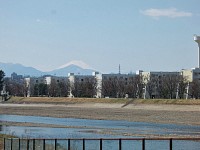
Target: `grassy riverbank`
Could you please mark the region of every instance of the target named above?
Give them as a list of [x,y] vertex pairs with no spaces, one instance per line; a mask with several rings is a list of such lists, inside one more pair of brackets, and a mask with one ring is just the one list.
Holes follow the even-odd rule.
[[125,104],[129,103],[138,104],[164,104],[181,105],[200,105],[200,100],[198,99],[187,99],[189,100],[183,99],[135,99],[109,98],[75,98],[57,97],[11,97],[6,103],[38,103],[57,104],[68,104],[87,103],[114,103]]

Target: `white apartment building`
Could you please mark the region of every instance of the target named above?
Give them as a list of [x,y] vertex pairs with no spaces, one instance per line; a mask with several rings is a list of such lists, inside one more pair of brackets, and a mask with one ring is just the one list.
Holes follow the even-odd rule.
[[31,90],[31,88],[33,88],[35,84],[39,84],[41,83],[49,85],[53,82],[58,83],[62,82],[66,83],[68,79],[66,78],[68,77],[64,77],[48,76],[44,76],[40,77],[32,77],[24,78],[25,84],[27,88],[27,97],[30,97],[32,95]]
[[109,95],[104,95],[102,92],[102,87],[103,89],[102,84],[105,80],[106,81],[110,80],[115,79],[119,80],[126,84],[129,84],[130,79],[136,77],[136,74],[101,74],[98,72],[93,72],[92,75],[74,75],[74,73],[69,73],[68,76],[69,81],[70,85],[69,97],[74,97],[74,95],[72,93],[72,89],[74,85],[75,81],[82,82],[88,81],[88,80],[96,82],[96,94],[93,96],[97,98],[109,97]]
[[102,87],[102,85],[104,81],[108,81],[111,80],[115,81],[112,79],[116,79],[116,81],[120,81],[124,83],[126,85],[130,83],[130,79],[131,80],[136,77],[136,74],[96,74],[97,86],[97,92],[96,97],[99,98],[109,97],[109,95],[104,95],[102,92],[103,85]]
[[187,82],[192,82],[196,80],[199,80],[200,82],[200,68],[193,68],[191,69],[185,69],[181,70],[181,74],[184,75],[182,76],[186,78]]
[[[26,84],[27,90],[28,88],[27,96],[32,96],[31,89],[36,84],[44,83],[45,84],[49,85],[53,82],[57,83],[61,82],[65,82],[65,83],[69,82],[70,87],[68,92],[69,92],[69,97],[75,97],[72,93],[72,88],[74,85],[75,81],[84,82],[89,80],[90,81],[95,81],[96,83],[96,94],[93,96],[99,98],[109,97],[109,95],[104,94],[102,91],[103,86],[102,86],[104,81],[108,81],[110,80],[117,81],[121,81],[126,85],[130,83],[133,78],[140,76],[142,80],[143,85],[143,97],[146,98],[156,98],[157,94],[157,88],[153,89],[153,93],[150,95],[148,92],[146,85],[150,82],[159,81],[162,77],[169,76],[177,76],[181,75],[186,78],[187,78],[187,82],[191,82],[195,80],[200,80],[200,68],[195,68],[191,69],[188,69],[182,70],[179,72],[173,72],[153,71],[148,71],[150,72],[142,71],[137,71],[136,74],[101,74],[97,72],[93,72],[93,74],[91,75],[75,75],[74,73],[70,73],[69,72],[68,77],[45,76],[41,77],[34,77],[24,78],[24,80]],[[116,97],[118,97],[117,94]],[[118,79],[116,80],[113,79]]]
[[156,72],[150,72],[152,71],[149,72],[141,71],[140,74],[142,77],[143,81],[145,84],[149,82],[150,81],[155,80],[153,79],[158,79],[162,77],[173,75],[177,76],[180,75],[180,72],[164,72],[160,71]]
[[67,77],[63,77],[51,76],[46,76],[45,78],[44,76],[45,84],[49,85],[53,82],[58,83],[62,82],[63,83],[67,83],[67,79],[68,81]]
[[27,97],[30,97],[32,95],[31,90],[31,88],[33,88],[35,84],[44,83],[45,83],[45,81],[43,77],[26,77],[28,78],[24,78],[25,84],[27,88]]
[[[180,72],[170,72],[154,71],[155,72],[149,71],[151,72],[140,71],[139,73],[142,79],[142,81],[144,85],[144,96],[142,97],[147,98],[156,98],[158,94],[157,91],[157,87],[156,87],[161,81],[160,82],[161,78],[169,76],[177,76],[177,78],[180,74]],[[147,84],[151,82],[152,85],[156,85],[151,87],[155,87],[152,89],[151,88],[152,92],[151,94],[150,94],[147,89]]]
[[70,73],[69,72],[68,77],[70,88],[69,93],[69,97],[74,97],[74,94],[73,96],[72,92],[75,82],[80,82],[95,81],[96,79],[96,74],[97,76],[98,72],[93,72],[93,74],[91,75],[75,75],[74,73]]

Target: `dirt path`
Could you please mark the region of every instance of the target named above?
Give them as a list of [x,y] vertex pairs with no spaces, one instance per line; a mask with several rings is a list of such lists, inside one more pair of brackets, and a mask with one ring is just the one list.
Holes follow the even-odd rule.
[[46,116],[66,118],[81,118],[90,119],[113,120],[124,120],[129,121],[146,122],[178,124],[193,125],[200,125],[200,105],[172,105],[142,104],[130,104],[122,108],[123,104],[91,103],[84,103],[80,104],[57,105],[53,104],[0,104],[0,114],[26,115],[41,116]]

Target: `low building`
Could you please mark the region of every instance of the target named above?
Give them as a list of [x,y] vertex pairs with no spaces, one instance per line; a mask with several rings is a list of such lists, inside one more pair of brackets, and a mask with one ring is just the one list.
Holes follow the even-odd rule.
[[17,83],[23,83],[23,76],[21,75],[16,74],[18,73],[13,72],[11,75],[11,79],[10,77],[11,81],[13,81]]
[[[82,97],[84,96],[87,97],[86,95],[91,95],[88,97],[94,97],[94,94],[91,93],[94,93],[96,90],[96,74],[94,71],[93,75],[75,75],[74,73],[70,73],[68,74],[69,86],[70,84],[69,91],[69,97],[77,97],[78,95]],[[89,92],[88,89],[89,91],[90,89],[90,94],[88,94],[84,95],[83,90],[86,94],[87,93]]]
[[38,84],[42,83],[45,84],[46,83],[44,78],[42,77],[26,77],[28,78],[24,78],[25,86],[27,89],[27,95],[25,96],[29,97],[33,95],[33,90],[35,85]]
[[[133,83],[133,80],[135,80],[136,74],[96,74],[97,86],[97,92],[96,96],[97,98],[114,97],[128,97],[127,90],[127,88],[126,87],[132,83]],[[108,89],[110,89],[114,92],[113,93],[108,91]],[[110,85],[110,87],[109,87],[105,85]],[[108,92],[105,91],[107,90]]]
[[188,82],[193,82],[195,80],[199,80],[200,82],[200,68],[194,68],[190,69],[185,69],[181,70],[182,77],[183,76],[186,80]]
[[143,85],[144,83],[143,87],[144,91],[143,89],[144,94],[143,92],[143,98],[159,98],[159,94],[158,93],[160,86],[164,80],[165,79],[169,79],[169,81],[166,82],[170,82],[170,80],[176,80],[177,84],[176,86],[178,87],[178,77],[180,76],[180,72],[164,72],[160,71],[154,72],[156,71],[152,72],[153,71],[148,72],[142,71],[141,70],[140,75],[142,79]]
[[[53,82],[57,84],[60,83],[67,83],[67,79],[68,81],[67,77],[63,77],[49,76],[44,76],[40,77],[30,77],[24,78],[26,89],[27,87],[27,97],[33,96],[34,86],[37,85],[42,84],[47,85],[47,86],[52,84]],[[67,91],[66,92],[67,94]]]
[[67,83],[67,79],[68,81],[67,77],[63,77],[51,76],[45,76],[44,79],[45,80],[45,84],[49,85],[53,82],[58,83]]

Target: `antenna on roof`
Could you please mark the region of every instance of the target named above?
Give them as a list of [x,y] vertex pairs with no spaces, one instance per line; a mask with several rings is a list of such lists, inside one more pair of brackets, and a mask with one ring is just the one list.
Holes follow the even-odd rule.
[[120,65],[119,63],[119,74],[121,74]]

